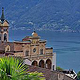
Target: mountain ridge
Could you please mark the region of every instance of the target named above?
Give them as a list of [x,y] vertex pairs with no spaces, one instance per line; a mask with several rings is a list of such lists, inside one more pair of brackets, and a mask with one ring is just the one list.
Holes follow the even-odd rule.
[[27,1],[23,0],[24,1],[18,0],[5,0],[4,2],[1,0],[0,5],[1,6],[5,8],[5,15],[8,20],[9,20],[11,28],[17,28],[15,29],[23,27],[27,29],[34,29],[34,28],[38,30],[38,29],[41,30],[53,30],[57,31],[55,30],[66,31],[80,31],[80,11],[79,6],[80,8],[80,4],[79,0],[73,0],[75,1],[71,0],[25,0]]

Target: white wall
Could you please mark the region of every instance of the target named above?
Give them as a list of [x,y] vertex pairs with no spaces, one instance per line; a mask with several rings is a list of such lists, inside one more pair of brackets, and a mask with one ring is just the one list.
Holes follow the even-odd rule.
[[24,60],[24,64],[31,65],[32,63],[30,60],[26,59]]
[[[56,53],[53,53],[53,57],[52,64],[53,65],[54,65],[54,70],[56,70]],[[52,66],[52,67],[53,70],[53,66]]]

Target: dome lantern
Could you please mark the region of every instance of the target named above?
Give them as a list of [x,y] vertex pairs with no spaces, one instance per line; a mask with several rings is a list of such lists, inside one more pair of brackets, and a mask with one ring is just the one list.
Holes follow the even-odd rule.
[[38,35],[35,30],[32,34],[33,37],[38,37]]

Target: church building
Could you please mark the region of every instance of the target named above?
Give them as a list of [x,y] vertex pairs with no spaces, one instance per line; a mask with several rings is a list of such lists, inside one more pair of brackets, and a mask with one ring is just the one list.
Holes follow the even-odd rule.
[[8,38],[9,32],[9,23],[4,17],[4,10],[2,7],[2,14],[0,20],[0,56],[4,55],[2,56],[10,55],[24,58],[25,60],[27,59],[31,61],[31,65],[38,66],[44,68],[50,69],[52,70],[56,70],[56,53],[53,53],[53,48],[51,47],[52,48],[47,48],[46,45],[46,40],[41,40],[40,36],[36,33],[36,31],[33,32],[31,36],[27,36],[20,41],[9,42]]

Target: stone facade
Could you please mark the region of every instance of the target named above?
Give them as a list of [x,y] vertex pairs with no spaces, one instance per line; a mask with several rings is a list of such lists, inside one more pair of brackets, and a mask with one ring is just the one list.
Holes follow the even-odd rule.
[[[52,69],[53,71],[53,69],[56,70],[56,55],[57,54],[53,53],[53,48],[52,47],[50,48],[46,48],[46,41],[45,40],[41,40],[37,33],[35,32],[32,33],[32,36],[26,37],[23,39],[21,40],[23,41],[13,42],[1,42],[0,45],[1,49],[3,52],[4,53],[11,53],[15,55],[13,56],[22,57],[25,59],[29,59],[32,63],[32,65],[37,66],[44,68]],[[36,34],[38,36],[34,36],[33,34]]]
[[7,55],[13,55],[19,57],[23,57],[25,59],[29,59],[32,63],[32,65],[37,66],[44,68],[53,69],[51,70],[56,70],[56,55],[57,54],[53,53],[53,48],[46,48],[46,40],[42,40],[41,41],[40,36],[38,36],[38,34],[34,31],[31,36],[27,36],[23,39],[21,40],[23,41],[20,41],[16,42],[18,41],[10,42],[8,40],[8,33],[9,29],[8,31],[9,27],[9,24],[7,20],[5,20],[4,15],[4,10],[2,7],[2,14],[0,20],[0,54]]
[[23,41],[19,42],[14,42],[14,51],[15,51],[14,55],[17,56],[24,57],[22,58],[29,59],[32,63],[32,65],[38,66],[44,68],[52,69],[56,70],[56,55],[57,54],[53,53],[53,48],[46,48],[46,41],[45,40],[41,40],[37,33],[34,31],[32,34],[32,36],[28,36],[21,40]]

